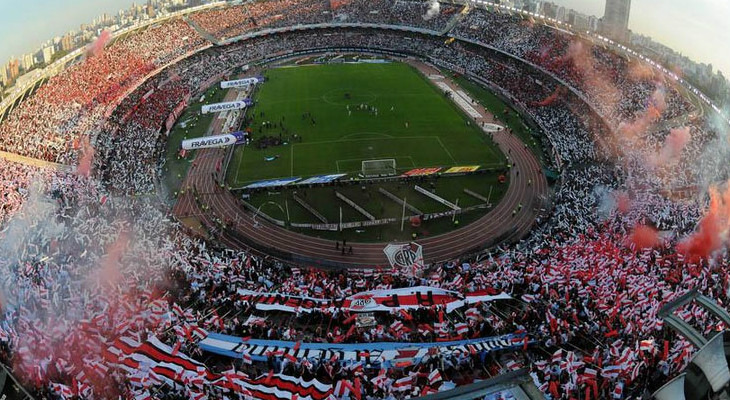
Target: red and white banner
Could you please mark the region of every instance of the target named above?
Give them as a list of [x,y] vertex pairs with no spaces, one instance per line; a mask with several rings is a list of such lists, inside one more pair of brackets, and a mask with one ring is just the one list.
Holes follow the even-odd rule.
[[[118,338],[106,351],[104,357],[109,364],[118,366],[129,373],[129,380],[132,385],[145,387],[165,383],[172,385],[181,384],[189,387],[210,385],[240,393],[257,399],[278,400],[297,398],[303,400],[324,400],[333,393],[333,385],[320,382],[315,379],[310,380],[279,374],[270,373],[253,379],[242,373],[231,370],[219,374],[213,373],[203,364],[192,359],[158,340],[153,335],[145,343],[140,343],[129,337]],[[59,387],[57,391],[62,392],[65,388]]]
[[335,299],[325,299],[295,296],[277,293],[263,293],[240,289],[238,293],[242,300],[254,305],[259,310],[266,311],[270,310],[288,312],[311,312],[317,310],[331,312],[338,310],[354,312],[368,312],[379,311],[386,312],[424,308],[445,307],[447,313],[466,305],[482,302],[511,299],[507,294],[490,295],[485,292],[476,292],[464,296],[456,292],[433,287],[419,286],[418,287],[384,290],[375,290],[363,292],[345,298]]

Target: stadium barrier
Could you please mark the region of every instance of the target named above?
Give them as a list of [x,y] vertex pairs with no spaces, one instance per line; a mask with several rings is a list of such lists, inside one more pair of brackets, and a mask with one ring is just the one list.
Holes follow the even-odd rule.
[[278,220],[264,213],[260,213],[256,207],[249,203],[244,200],[240,199],[239,201],[243,204],[245,208],[252,212],[256,215],[260,216],[266,220],[274,224],[279,226],[284,227],[286,226],[286,222]]
[[489,379],[471,384],[460,386],[450,390],[414,398],[413,400],[457,400],[508,399],[531,400],[544,400],[545,397],[535,384],[527,368],[506,372]]
[[[310,223],[290,223],[289,225],[294,228],[328,231],[336,231],[340,229],[349,229],[366,227],[379,226],[399,222],[401,218],[387,218],[385,219],[367,220],[342,223],[324,223],[320,224]],[[482,209],[489,208],[488,204],[480,204],[475,206],[442,212],[424,214],[416,213],[425,221],[432,220],[440,218],[449,217]],[[408,222],[414,216],[406,216],[401,220]]]

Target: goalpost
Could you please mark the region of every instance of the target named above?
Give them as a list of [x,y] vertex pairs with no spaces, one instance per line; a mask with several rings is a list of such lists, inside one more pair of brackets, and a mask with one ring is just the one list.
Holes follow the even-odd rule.
[[388,176],[392,176],[396,174],[396,159],[382,159],[380,160],[366,160],[362,161],[362,175],[367,178],[372,177]]

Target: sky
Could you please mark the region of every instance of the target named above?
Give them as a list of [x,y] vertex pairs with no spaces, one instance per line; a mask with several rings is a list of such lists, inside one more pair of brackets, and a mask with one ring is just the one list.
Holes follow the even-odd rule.
[[[712,63],[715,68],[723,71],[726,77],[730,76],[730,26],[730,0],[632,0],[630,27],[634,32],[647,35],[699,62]],[[77,29],[80,24],[87,23],[104,12],[111,14],[122,8],[128,8],[133,1],[125,0],[0,0],[0,63],[4,63],[12,56],[17,56],[34,50],[47,39],[62,35],[70,29]],[[590,15],[603,16],[605,0],[551,0]]]

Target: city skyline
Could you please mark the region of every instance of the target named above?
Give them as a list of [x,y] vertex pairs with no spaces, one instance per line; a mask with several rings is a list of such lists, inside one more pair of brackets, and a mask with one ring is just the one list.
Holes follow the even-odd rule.
[[[698,0],[688,7],[686,2],[679,0],[665,0],[662,7],[657,7],[653,0],[633,0],[629,25],[634,33],[650,36],[655,40],[687,56],[697,62],[713,65],[714,69],[722,71],[725,76],[730,76],[730,30],[723,29],[725,22],[730,19],[730,3],[723,0]],[[112,15],[120,9],[127,9],[134,3],[143,4],[144,0],[69,0],[62,2],[46,0],[15,4],[6,1],[0,1],[0,35],[3,39],[3,44],[0,48],[0,63],[5,64],[12,56],[19,59],[24,55],[38,50],[42,44],[71,30],[78,30],[80,25],[89,23],[95,18],[105,13]],[[556,4],[590,15],[603,17],[606,0],[551,0]],[[67,6],[72,1],[75,7]]]
[[[45,42],[73,30],[78,30],[80,25],[91,23],[93,19],[105,13],[114,14],[120,9],[128,9],[135,1],[128,0],[66,0],[62,2],[53,0],[37,0],[30,2],[12,3],[6,0],[0,0],[0,38],[4,39],[0,50],[0,64],[4,64],[12,57],[20,58],[24,54],[36,51]],[[75,7],[68,7],[71,2],[75,3]],[[139,4],[141,0],[135,2]]]
[[[664,0],[659,8],[655,0],[632,0],[629,27],[634,33],[648,36],[697,62],[713,65],[714,69],[722,71],[725,77],[730,76],[730,31],[725,27],[730,19],[730,2],[723,0],[697,0],[691,3],[681,0]],[[549,0],[554,3],[590,15],[603,17],[606,0]]]

